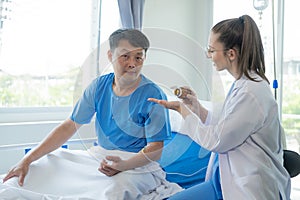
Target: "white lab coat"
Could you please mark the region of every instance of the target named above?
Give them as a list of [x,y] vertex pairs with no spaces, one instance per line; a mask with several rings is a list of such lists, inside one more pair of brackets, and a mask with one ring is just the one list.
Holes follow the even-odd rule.
[[[236,81],[231,93],[227,97],[224,103],[222,113],[216,125],[204,125],[196,115],[192,114],[187,116],[183,122],[181,132],[188,135],[203,147],[219,154],[219,162],[222,192],[224,200],[279,200],[281,195],[283,200],[290,199],[290,190],[291,186],[289,174],[283,166],[283,150],[281,138],[283,131],[279,121],[277,104],[271,92],[269,84],[265,81],[258,82],[250,81],[247,77],[242,77]],[[257,75],[256,78],[261,80]]]

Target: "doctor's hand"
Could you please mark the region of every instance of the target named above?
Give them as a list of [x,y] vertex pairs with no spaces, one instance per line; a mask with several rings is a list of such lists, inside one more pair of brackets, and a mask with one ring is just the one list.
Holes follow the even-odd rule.
[[117,174],[122,171],[124,171],[126,170],[124,166],[126,165],[126,161],[122,160],[120,157],[116,156],[106,156],[106,161],[105,159],[103,160],[102,161],[99,168],[98,169],[99,171],[108,176],[113,176]]
[[198,98],[195,92],[191,88],[187,86],[182,86],[184,87],[180,87],[186,91],[186,95],[184,95],[184,98],[180,98],[185,105],[194,113],[199,117],[200,117],[201,109],[202,107],[198,100]]
[[24,161],[20,161],[20,163],[19,163],[11,169],[9,171],[5,177],[4,176],[3,183],[10,179],[10,178],[15,177],[19,177],[18,180],[18,184],[21,186],[23,186],[25,177],[27,175],[29,168],[29,164],[28,164]]

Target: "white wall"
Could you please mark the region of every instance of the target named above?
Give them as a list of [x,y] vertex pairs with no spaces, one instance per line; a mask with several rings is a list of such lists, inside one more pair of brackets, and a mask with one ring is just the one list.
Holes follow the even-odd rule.
[[201,99],[208,100],[210,95],[211,77],[212,68],[210,63],[206,58],[202,47],[206,47],[209,31],[212,25],[212,13],[213,1],[209,0],[150,0],[145,2],[143,30],[148,36],[151,43],[151,47],[147,56],[144,72],[148,77],[158,82],[163,86],[167,88],[176,85],[188,85],[194,88]]

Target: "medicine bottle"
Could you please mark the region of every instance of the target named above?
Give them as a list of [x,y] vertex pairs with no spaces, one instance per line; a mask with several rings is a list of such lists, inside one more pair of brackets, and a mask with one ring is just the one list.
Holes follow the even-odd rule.
[[180,87],[178,87],[174,89],[174,93],[177,97],[182,99],[186,98],[187,94],[191,94],[191,90],[190,90],[186,88]]

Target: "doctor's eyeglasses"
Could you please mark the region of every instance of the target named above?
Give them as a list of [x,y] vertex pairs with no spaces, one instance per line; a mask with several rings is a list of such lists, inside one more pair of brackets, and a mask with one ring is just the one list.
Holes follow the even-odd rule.
[[228,49],[215,49],[211,47],[206,47],[205,52],[205,54],[207,58],[211,58],[214,52],[220,51],[224,51],[223,52],[230,50]]

